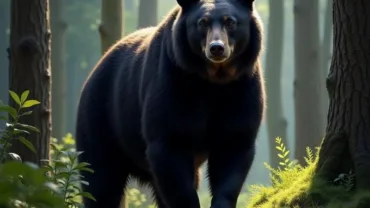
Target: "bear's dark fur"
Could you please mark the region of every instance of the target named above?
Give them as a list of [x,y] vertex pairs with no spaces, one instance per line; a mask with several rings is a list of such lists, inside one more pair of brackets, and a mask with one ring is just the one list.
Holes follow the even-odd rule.
[[231,208],[236,206],[236,202],[255,155],[255,143],[265,108],[264,82],[259,61],[259,57],[262,46],[262,26],[253,5],[253,0],[177,0],[178,4],[158,26],[139,30],[125,37],[112,47],[101,59],[88,78],[83,88],[78,109],[76,136],[78,151],[83,151],[78,160],[90,163],[95,173],[81,173],[90,184],[82,187],[96,198],[97,202],[85,199],[86,208],[117,208],[129,177],[133,177],[153,187],[154,196],[160,208],[200,208],[199,201],[196,191],[199,178],[196,171],[204,161],[208,160],[208,176],[212,197],[212,208]]

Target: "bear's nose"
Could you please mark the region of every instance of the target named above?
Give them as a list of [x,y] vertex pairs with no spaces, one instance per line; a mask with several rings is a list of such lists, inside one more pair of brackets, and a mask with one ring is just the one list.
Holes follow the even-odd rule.
[[213,56],[222,56],[224,52],[224,44],[220,41],[214,41],[210,43],[210,51]]

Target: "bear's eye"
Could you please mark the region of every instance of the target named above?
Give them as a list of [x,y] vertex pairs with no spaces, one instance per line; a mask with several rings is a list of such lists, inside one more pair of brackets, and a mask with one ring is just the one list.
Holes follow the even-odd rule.
[[207,27],[207,23],[206,20],[203,19],[199,21],[198,24],[201,28],[206,28]]
[[236,26],[236,22],[235,21],[231,19],[227,19],[226,22],[226,26],[229,28],[234,28]]

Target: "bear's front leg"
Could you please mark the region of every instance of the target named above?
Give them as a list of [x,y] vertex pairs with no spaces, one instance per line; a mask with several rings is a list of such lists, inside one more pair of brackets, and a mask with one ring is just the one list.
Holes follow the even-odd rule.
[[188,153],[180,151],[176,151],[163,141],[158,140],[148,144],[147,153],[148,158],[151,168],[151,170],[156,188],[159,192],[159,196],[169,208],[200,208],[198,196],[194,185],[195,175],[194,158]]
[[217,147],[213,149],[210,155],[208,163],[209,180],[213,198],[211,202],[211,208],[235,208],[239,194],[253,162],[255,153],[255,147],[254,142],[248,144],[244,143],[235,142],[235,143],[226,145],[222,147]]

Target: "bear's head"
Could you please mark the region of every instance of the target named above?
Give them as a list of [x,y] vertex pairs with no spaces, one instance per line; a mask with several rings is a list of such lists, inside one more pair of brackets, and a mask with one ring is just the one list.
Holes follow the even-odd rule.
[[252,71],[259,55],[261,47],[262,30],[257,14],[254,10],[254,0],[176,0],[181,8],[174,25],[173,39],[179,42],[175,46],[174,51],[177,61],[185,68],[192,71],[198,72],[212,81],[219,82],[228,82],[234,80],[243,72]]

